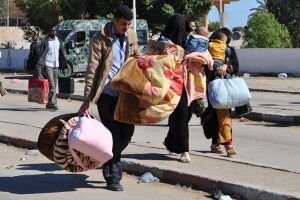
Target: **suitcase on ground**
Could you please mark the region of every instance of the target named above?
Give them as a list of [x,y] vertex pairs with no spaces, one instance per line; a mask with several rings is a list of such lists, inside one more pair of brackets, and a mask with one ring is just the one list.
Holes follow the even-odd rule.
[[58,79],[58,87],[59,93],[65,93],[70,94],[74,93],[74,78],[73,78],[69,76],[59,76]]
[[48,102],[49,85],[48,80],[44,79],[41,79],[37,77],[33,77],[35,78],[30,79],[28,85],[28,101],[31,102],[35,102],[41,104],[47,104]]

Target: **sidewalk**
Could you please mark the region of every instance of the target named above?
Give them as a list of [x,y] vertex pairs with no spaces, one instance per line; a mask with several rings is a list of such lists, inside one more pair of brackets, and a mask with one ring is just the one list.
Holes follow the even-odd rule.
[[[153,147],[131,143],[125,151],[122,159],[124,171],[138,175],[149,172],[163,181],[182,185],[191,186],[194,188],[209,192],[215,187],[230,195],[236,194],[245,199],[273,200],[300,199],[300,173],[288,171],[261,165],[256,165],[249,163],[241,162],[235,159],[227,160],[227,159],[207,157],[192,153],[192,162],[188,164],[181,163],[177,161],[177,157],[170,156],[164,148]],[[286,119],[292,116],[299,117],[300,115],[299,98],[298,94],[276,93],[270,93],[269,90],[283,91],[286,87],[288,92],[298,92],[297,83],[300,79],[285,79],[283,80],[275,78],[247,78],[246,80],[250,88],[254,89],[267,88],[268,92],[253,92],[253,100],[251,104],[256,112],[261,114],[261,116],[273,115],[281,118],[276,123],[287,123]],[[36,142],[40,129],[43,125],[43,120],[35,122],[31,127],[26,127],[22,128],[22,132],[18,132],[19,126],[9,134],[5,133],[0,133],[0,142],[26,148],[36,148]],[[27,93],[28,76],[0,74],[0,80],[7,89],[12,92],[16,92]],[[82,78],[76,78],[75,93],[69,97],[82,99],[83,87]],[[290,105],[293,109],[288,109]],[[146,132],[146,128],[141,127]],[[4,130],[8,129],[4,126]]]
[[[125,172],[139,176],[149,171],[163,182],[189,187],[210,193],[213,188],[218,188],[224,193],[234,196],[240,196],[236,199],[263,200],[300,200],[300,173],[292,172],[265,166],[242,162],[233,158],[230,160],[219,158],[214,158],[191,153],[192,160],[189,164],[178,162],[178,156],[172,156],[163,148],[138,145],[133,142],[124,150],[122,158],[122,165]],[[0,142],[24,148],[36,149],[36,142],[40,129],[32,127],[28,128],[22,127],[22,133],[16,131],[15,134],[0,134]]]
[[[251,105],[253,108],[253,112],[243,117],[245,117],[254,121],[262,121],[283,124],[300,124],[300,102],[299,98],[300,94],[300,78],[288,78],[282,79],[275,77],[251,77],[249,78],[245,78],[252,95]],[[14,93],[19,93],[28,94],[28,80],[31,76],[27,74],[0,73],[0,80],[8,91]],[[68,95],[62,94],[58,94],[58,97],[63,98],[69,98],[75,100],[83,100],[84,78],[75,78],[75,90],[74,94]]]

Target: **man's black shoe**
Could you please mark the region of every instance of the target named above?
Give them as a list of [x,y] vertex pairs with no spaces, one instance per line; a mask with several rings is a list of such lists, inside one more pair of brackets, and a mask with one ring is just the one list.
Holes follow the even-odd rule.
[[58,110],[58,107],[55,105],[46,105],[46,109],[57,110]]
[[122,185],[119,183],[108,183],[107,185],[107,189],[113,191],[123,191],[124,190]]

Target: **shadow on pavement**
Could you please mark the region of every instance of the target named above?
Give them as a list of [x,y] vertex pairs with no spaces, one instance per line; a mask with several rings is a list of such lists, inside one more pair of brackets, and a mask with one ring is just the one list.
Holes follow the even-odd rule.
[[36,111],[34,112],[41,111],[45,111],[48,109],[44,108],[0,108],[0,112],[1,110],[6,111],[18,111],[16,112],[21,111]]
[[28,80],[32,78],[32,75],[23,75],[21,76],[14,76],[4,77],[4,79],[15,79],[24,80]]
[[169,125],[165,124],[141,124],[143,125],[138,125],[142,127],[142,126],[146,126],[157,127],[166,127]]
[[57,164],[53,163],[42,163],[38,164],[22,164],[18,165],[17,170],[31,170],[47,172],[59,171],[62,170]]
[[193,151],[205,154],[212,154],[212,152],[207,150],[195,150]]
[[246,125],[252,126],[256,126],[271,127],[281,127],[279,128],[287,127],[291,127],[296,125],[297,124],[292,124],[286,123],[288,124],[280,123],[270,123],[266,124],[254,123],[250,123],[252,124],[248,124]]
[[34,194],[49,193],[53,193],[71,191],[75,191],[79,188],[104,188],[104,186],[96,186],[91,184],[101,184],[105,182],[99,181],[87,181],[88,176],[83,174],[60,174],[44,173],[46,174],[23,175],[11,177],[0,177],[0,192],[7,192],[17,194]]
[[300,104],[300,102],[288,102],[291,104]]
[[143,154],[126,154],[122,155],[122,158],[136,159],[141,160],[178,160],[178,158],[172,158],[168,156],[163,154],[151,153],[147,153]]

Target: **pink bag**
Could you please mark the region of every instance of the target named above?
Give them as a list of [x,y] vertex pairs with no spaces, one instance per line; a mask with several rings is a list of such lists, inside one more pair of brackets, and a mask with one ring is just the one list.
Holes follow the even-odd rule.
[[102,165],[113,157],[112,148],[113,145],[112,136],[109,130],[99,121],[92,116],[87,112],[86,112],[84,116],[80,117],[79,122],[69,131],[68,138],[68,142],[70,151],[77,164],[81,166],[83,169],[88,170],[87,166],[84,165],[74,151],[74,149],[90,157],[95,160],[100,162],[99,165],[100,167]]

